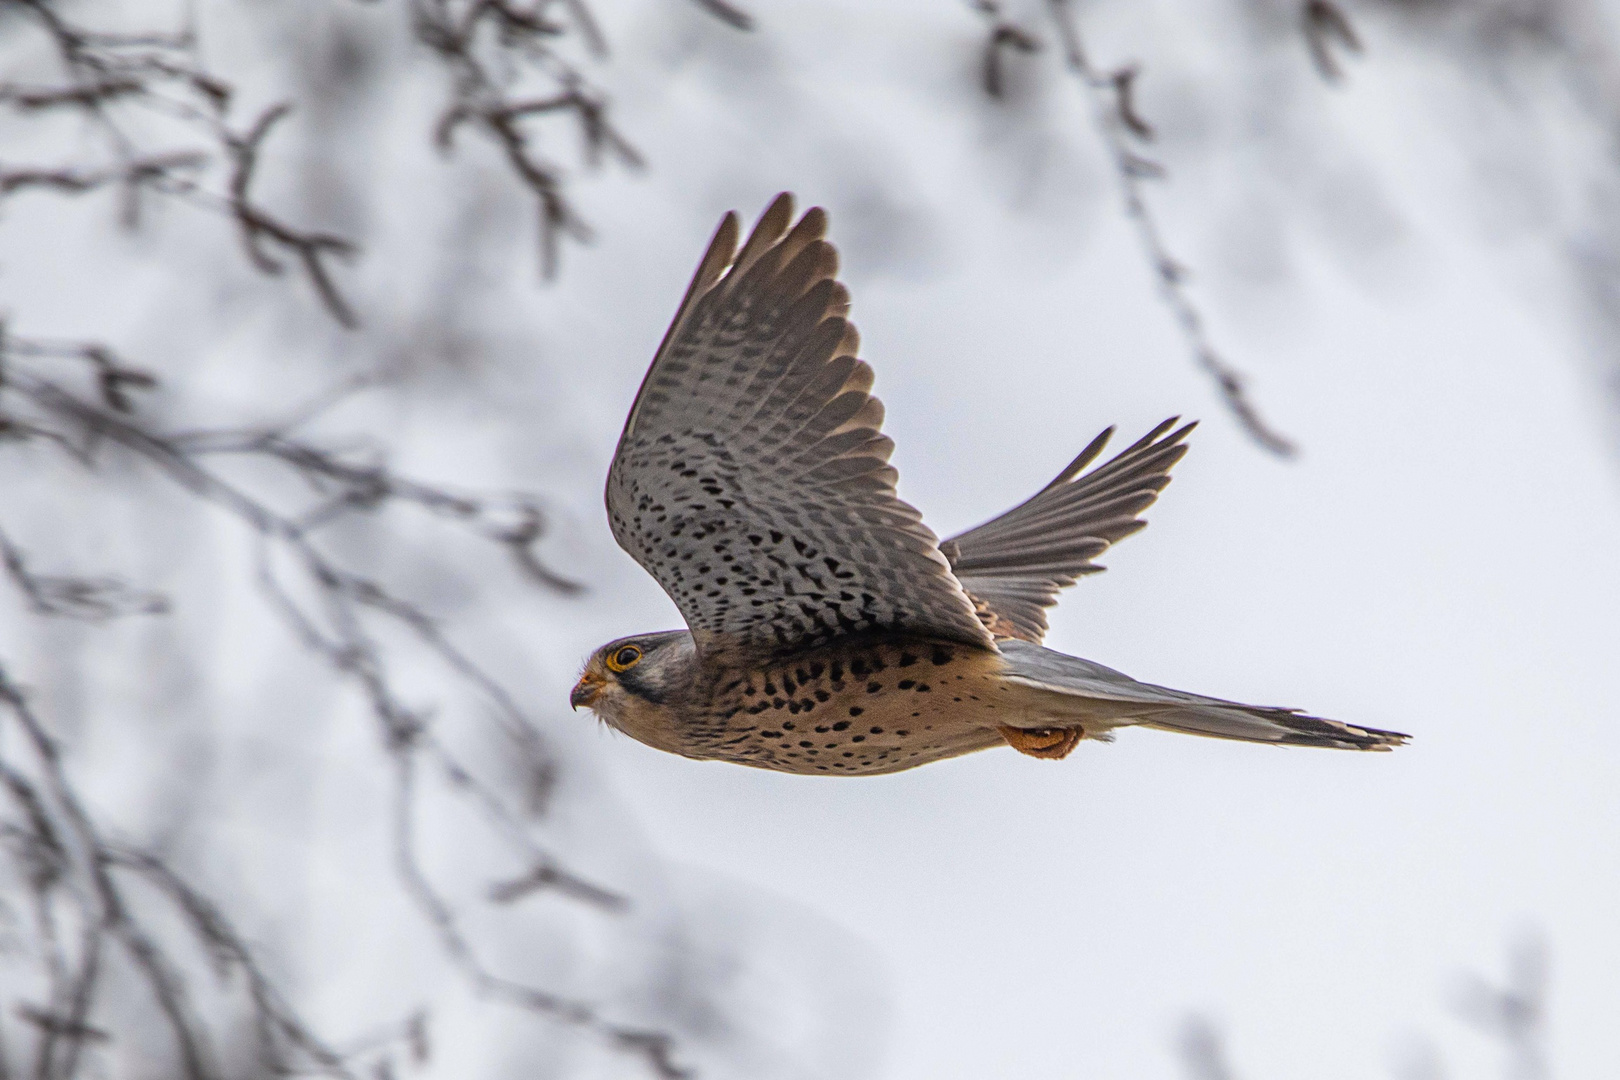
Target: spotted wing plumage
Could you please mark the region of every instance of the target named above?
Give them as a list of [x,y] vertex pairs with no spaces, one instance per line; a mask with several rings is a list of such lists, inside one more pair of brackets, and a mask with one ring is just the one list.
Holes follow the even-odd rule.
[[996,518],[945,541],[942,548],[958,580],[976,604],[981,618],[998,638],[1014,638],[1039,643],[1048,628],[1045,609],[1054,604],[1061,589],[1075,583],[1080,576],[1105,570],[1092,561],[1114,543],[1147,525],[1138,515],[1153,503],[1170,480],[1169,470],[1188,450],[1183,440],[1196,424],[1190,423],[1171,431],[1178,418],[1170,418],[1102,466],[1082,475],[1082,471],[1100,455],[1115,429],[1106,429],[1040,493]]
[[792,226],[792,200],[786,194],[773,201],[739,252],[736,215],[723,219],[638,394],[609,473],[605,500],[614,537],[673,598],[702,650],[729,646],[779,652],[870,631],[909,633],[993,648],[993,642],[917,511],[896,496],[891,441],[880,432],[883,407],[870,393],[872,370],[856,357],[858,336],[847,319],[849,292],[836,280],[837,252],[823,238],[827,215],[817,207]]

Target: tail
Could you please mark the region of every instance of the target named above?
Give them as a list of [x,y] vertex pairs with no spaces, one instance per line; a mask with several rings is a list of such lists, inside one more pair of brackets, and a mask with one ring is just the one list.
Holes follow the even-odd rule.
[[1407,735],[1307,715],[1295,709],[1252,706],[1145,684],[1104,666],[1019,640],[997,643],[1008,664],[1004,677],[1012,683],[1043,692],[1043,704],[1057,720],[1072,718],[1087,729],[1094,723],[1105,729],[1118,726],[1138,725],[1204,736],[1260,743],[1383,751],[1408,742]]

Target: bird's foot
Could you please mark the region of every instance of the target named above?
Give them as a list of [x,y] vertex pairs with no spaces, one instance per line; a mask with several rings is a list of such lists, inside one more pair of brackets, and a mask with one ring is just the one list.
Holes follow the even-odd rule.
[[1000,724],[998,730],[1007,743],[1020,752],[1030,756],[1046,759],[1063,759],[1078,745],[1085,732],[1079,728],[1017,728]]

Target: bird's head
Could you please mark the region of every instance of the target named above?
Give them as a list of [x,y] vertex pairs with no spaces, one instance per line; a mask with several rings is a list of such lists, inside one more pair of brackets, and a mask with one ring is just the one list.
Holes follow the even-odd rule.
[[648,711],[659,711],[690,682],[694,646],[689,632],[678,631],[640,635],[618,639],[599,648],[591,655],[569,698],[574,709],[585,706],[611,725],[641,739],[636,720]]

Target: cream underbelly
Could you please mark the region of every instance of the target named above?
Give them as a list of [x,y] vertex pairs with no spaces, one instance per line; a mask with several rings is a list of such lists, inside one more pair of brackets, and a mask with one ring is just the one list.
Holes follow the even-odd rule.
[[686,755],[804,774],[829,775],[869,775],[894,772],[1004,743],[998,726],[1036,726],[1054,719],[1034,694],[1001,679],[1002,660],[996,655],[960,646],[921,644],[819,650],[746,678],[740,674],[716,682],[716,700],[726,708],[689,726]]

